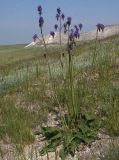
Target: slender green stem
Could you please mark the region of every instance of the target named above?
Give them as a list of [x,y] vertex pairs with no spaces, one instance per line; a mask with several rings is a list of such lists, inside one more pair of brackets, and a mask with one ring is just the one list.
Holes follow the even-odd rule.
[[62,54],[61,52],[62,42],[61,32],[62,30],[62,19],[60,15],[60,20],[59,24],[60,22],[59,27],[59,38],[60,50],[60,61],[62,69],[63,69]]
[[[45,49],[46,55],[48,54],[47,46],[44,38],[42,27],[41,28],[41,34],[44,45]],[[52,80],[52,76],[51,69],[48,58],[47,60],[48,66],[50,77],[51,81]],[[47,56],[46,57],[47,59]]]
[[95,47],[93,56],[92,65],[93,67],[94,63],[96,56],[97,45],[98,39],[98,31],[97,29],[96,34]]
[[71,98],[73,110],[73,114],[72,112],[72,108],[70,108],[70,111],[71,115],[76,115],[75,111],[74,98],[74,93],[73,80],[73,74],[72,76],[73,72],[72,59],[71,51],[69,46],[70,44],[69,35],[69,31],[70,29],[68,25],[68,48],[69,62],[69,74],[70,84],[71,94]]
[[62,44],[61,39],[61,33],[62,25],[61,20],[62,20],[60,15],[60,23],[59,34],[60,44],[60,48]]
[[[52,79],[53,81],[52,74],[50,64],[48,60],[48,58],[47,60],[48,64],[49,71],[51,83],[53,89],[55,93],[54,92],[54,97],[57,101],[58,102],[59,110],[61,118],[61,119],[63,126],[63,127],[67,128],[67,127],[64,116],[62,115],[61,106],[57,97],[56,91],[55,88],[55,84],[54,86]],[[48,53],[47,47],[44,37],[42,27],[41,28],[41,34],[43,41],[45,49],[45,50],[47,56]],[[46,58],[48,57],[46,56]]]

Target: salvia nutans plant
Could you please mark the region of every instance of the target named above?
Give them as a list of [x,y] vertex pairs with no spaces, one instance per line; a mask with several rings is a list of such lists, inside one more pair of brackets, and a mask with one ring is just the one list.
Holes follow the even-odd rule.
[[[99,125],[96,114],[91,112],[87,109],[82,110],[80,104],[77,103],[79,98],[78,94],[74,94],[76,93],[76,86],[74,85],[73,72],[73,61],[71,52],[76,45],[76,39],[80,39],[80,31],[82,30],[83,26],[82,24],[76,25],[72,28],[72,18],[67,16],[66,20],[65,20],[65,16],[62,12],[60,8],[57,8],[57,12],[56,17],[57,21],[59,21],[59,25],[55,23],[54,28],[56,32],[59,28],[59,41],[60,47],[62,44],[61,37],[61,33],[63,29],[64,34],[67,34],[67,47],[66,47],[68,58],[68,81],[63,79],[67,84],[69,85],[65,84],[67,87],[67,91],[65,92],[65,96],[66,98],[67,96],[65,114],[62,110],[62,104],[60,104],[60,102],[57,97],[57,93],[55,92],[55,88],[53,84],[52,84],[57,102],[58,104],[60,115],[59,122],[60,120],[60,126],[58,127],[42,127],[41,132],[40,132],[47,142],[43,148],[42,147],[41,153],[42,155],[47,154],[48,156],[48,152],[53,151],[57,153],[57,149],[59,145],[61,149],[58,152],[59,155],[62,160],[65,160],[68,154],[72,156],[74,156],[77,149],[80,143],[85,143],[83,144],[89,145],[96,139],[98,130],[100,125]],[[51,83],[53,83],[52,78],[52,74],[49,61],[48,54],[47,44],[44,37],[43,30],[44,23],[44,19],[42,15],[43,11],[42,6],[38,6],[39,20],[39,26],[43,43],[44,44],[45,52],[44,56],[48,64],[48,65],[50,76]],[[96,40],[99,32],[102,31],[103,33],[105,26],[102,24],[97,24]],[[33,37],[34,42],[35,41],[40,38],[35,34]],[[55,36],[55,32],[51,30],[50,35],[54,38]],[[65,21],[65,22],[62,25],[62,21]]]

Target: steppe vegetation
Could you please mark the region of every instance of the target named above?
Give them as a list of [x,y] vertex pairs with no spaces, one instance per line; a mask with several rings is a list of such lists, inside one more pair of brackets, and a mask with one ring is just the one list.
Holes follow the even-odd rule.
[[[54,151],[56,160],[59,155],[64,160],[70,154],[74,156],[80,145],[89,146],[98,139],[98,133],[107,135],[113,139],[118,138],[119,134],[119,44],[119,37],[118,35],[102,41],[97,40],[86,44],[76,44],[76,46],[72,48],[62,46],[60,41],[60,47],[34,48],[24,49],[24,45],[4,46],[0,46],[0,149],[1,157],[4,157],[4,151],[2,147],[4,144],[13,146],[18,154],[22,155],[25,146],[34,144],[36,140],[36,135],[42,134],[46,139],[45,146],[41,149],[40,154],[46,154],[49,160],[49,152]],[[113,144],[114,148],[110,142],[109,148],[102,158],[105,160],[118,160],[119,154],[118,150],[119,146],[117,144]],[[52,113],[57,116],[57,120],[58,124],[55,126],[49,126],[47,120],[49,113]],[[58,154],[57,149],[60,145],[61,148]],[[25,159],[25,157],[20,157],[18,156],[17,159]],[[48,50],[48,54],[46,56],[46,49]]]

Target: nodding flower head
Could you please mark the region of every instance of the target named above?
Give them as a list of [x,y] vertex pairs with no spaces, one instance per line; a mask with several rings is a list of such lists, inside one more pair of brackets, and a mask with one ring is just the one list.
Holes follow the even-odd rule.
[[57,8],[57,12],[60,16],[61,12],[61,9],[59,8]]
[[79,30],[79,29],[77,25],[75,25],[74,28],[75,28],[75,32],[77,32],[78,34]]
[[68,33],[67,32],[67,23],[65,23],[63,24],[64,30],[64,34]]
[[57,23],[56,25],[55,23],[54,27],[57,32],[58,27]]
[[67,25],[70,26],[71,25],[71,21],[72,19],[73,18],[69,17],[67,19]]
[[79,31],[77,30],[75,30],[74,35],[74,36],[76,39],[80,37]]
[[83,26],[83,24],[81,22],[79,25],[80,32],[82,30]]
[[67,32],[67,29],[65,27],[64,29],[64,34],[68,33]]
[[33,37],[32,37],[34,42],[38,39],[38,35],[36,34],[34,34]]
[[103,33],[105,26],[103,24],[99,23],[95,26],[97,26],[97,33],[99,31],[100,33],[101,29]]
[[65,16],[63,13],[61,16],[62,20],[64,20]]
[[50,33],[50,34],[54,39],[55,34],[52,30]]
[[78,26],[76,25],[73,26],[75,27],[73,28],[78,29]]
[[44,21],[43,17],[40,17],[39,20],[39,27],[42,28],[44,23]]
[[67,23],[64,23],[63,26],[65,30],[67,27]]
[[59,19],[60,15],[58,14],[56,14],[56,16],[57,22]]
[[37,11],[38,9],[38,11],[41,16],[42,12],[42,7],[43,6],[39,5]]
[[69,36],[70,41],[73,41],[76,37],[76,39],[80,37],[79,31],[78,27],[75,27],[75,30],[73,29],[72,28]]
[[71,29],[71,34],[75,33],[74,32],[74,29]]

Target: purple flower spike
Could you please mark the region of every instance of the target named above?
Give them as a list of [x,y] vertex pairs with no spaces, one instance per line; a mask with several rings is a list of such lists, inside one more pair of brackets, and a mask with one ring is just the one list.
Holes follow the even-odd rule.
[[59,8],[57,8],[57,12],[60,16],[61,12],[61,9]]
[[52,30],[50,33],[50,34],[54,39],[55,34]]
[[100,33],[101,29],[103,33],[105,26],[102,24],[99,23],[95,26],[97,26],[97,31],[99,31]]
[[72,19],[73,18],[69,17],[67,19],[67,25],[70,26],[71,25],[71,21]]
[[61,16],[62,20],[64,20],[65,16],[63,13]]
[[55,23],[54,27],[57,32],[58,27],[57,23],[56,25]]
[[42,12],[42,6],[40,6],[42,5],[38,6],[38,11],[41,16]]
[[44,23],[44,21],[43,17],[40,17],[39,20],[39,26],[41,29]]
[[34,34],[33,37],[32,36],[34,43],[38,38],[37,34]]
[[79,25],[80,31],[82,30],[83,26],[84,25],[80,23]]
[[58,15],[60,14],[56,14],[56,18],[58,22],[60,16]]

